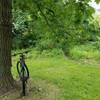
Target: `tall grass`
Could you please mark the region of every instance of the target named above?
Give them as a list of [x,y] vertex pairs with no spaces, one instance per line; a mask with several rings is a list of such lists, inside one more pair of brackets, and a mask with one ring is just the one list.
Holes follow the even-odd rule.
[[74,47],[70,49],[70,56],[74,59],[78,59],[76,60],[81,59],[89,59],[100,60],[100,42],[92,42],[87,44],[74,46]]

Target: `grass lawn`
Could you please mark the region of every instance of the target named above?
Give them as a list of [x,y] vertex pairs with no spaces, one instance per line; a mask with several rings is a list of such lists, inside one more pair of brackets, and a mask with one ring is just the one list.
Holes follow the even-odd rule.
[[[54,57],[46,57],[40,56],[38,57],[34,56],[34,52],[31,52],[27,54],[27,58],[26,62],[28,66],[30,73],[30,84],[36,86],[40,86],[40,90],[44,89],[43,90],[45,91],[35,93],[34,91],[29,92],[29,96],[26,97],[25,100],[100,100],[100,63],[98,62],[93,62],[89,63],[88,61],[81,60],[77,61],[66,58],[62,56]],[[12,70],[14,77],[14,78],[18,77],[15,64],[18,59],[18,56],[14,57],[13,58],[13,66]],[[10,95],[8,97],[4,96],[2,100],[14,100],[15,94],[13,95],[14,96]],[[20,100],[19,98],[18,100]]]

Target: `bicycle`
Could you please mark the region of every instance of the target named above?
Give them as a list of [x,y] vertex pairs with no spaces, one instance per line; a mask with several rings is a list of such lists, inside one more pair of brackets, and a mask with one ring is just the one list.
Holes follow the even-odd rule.
[[17,63],[17,71],[19,75],[20,79],[22,82],[22,96],[25,96],[26,94],[26,84],[29,77],[29,71],[27,66],[25,62],[25,55],[22,53],[18,53],[20,54],[20,58],[18,62]]

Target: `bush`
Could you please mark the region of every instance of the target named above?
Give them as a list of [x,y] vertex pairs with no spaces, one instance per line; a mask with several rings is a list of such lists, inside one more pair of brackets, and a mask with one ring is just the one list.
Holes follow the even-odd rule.
[[63,51],[61,49],[53,48],[55,49],[48,50],[44,50],[42,51],[40,56],[43,57],[59,57],[64,56]]

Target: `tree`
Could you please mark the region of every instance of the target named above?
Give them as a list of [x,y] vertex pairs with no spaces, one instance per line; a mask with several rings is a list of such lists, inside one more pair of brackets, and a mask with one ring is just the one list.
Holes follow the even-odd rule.
[[0,0],[0,91],[5,92],[6,92],[13,88],[14,84],[14,80],[11,73],[11,41],[12,25],[12,1],[10,0]]
[[[32,27],[30,26],[28,26],[32,28],[29,29],[32,30],[32,34],[37,33],[38,37],[39,35],[40,37],[36,45],[38,44],[41,51],[42,50],[46,49],[56,48],[54,47],[60,48],[63,50],[64,54],[67,54],[69,52],[69,48],[74,45],[74,43],[78,41],[79,39],[83,41],[86,40],[83,38],[86,38],[88,33],[87,34],[87,29],[86,29],[89,24],[88,23],[89,19],[94,12],[94,9],[88,4],[90,0],[39,0],[41,1],[33,0],[25,0],[25,2],[21,1],[17,0],[19,1],[14,0],[13,6],[14,12],[19,12],[15,9],[20,9],[23,13],[28,12],[29,12],[32,24],[33,24]],[[15,25],[17,24],[15,20]],[[15,13],[14,15],[16,16]],[[20,27],[23,25],[19,26]],[[23,29],[22,27],[21,29]],[[19,20],[19,17],[18,18]],[[37,42],[37,39],[36,40]]]
[[[48,34],[47,39],[52,38],[52,40],[50,42],[53,40],[54,40],[54,42],[61,44],[60,46],[66,51],[65,45],[68,45],[72,41],[73,37],[77,36],[77,32],[78,33],[84,30],[83,23],[87,21],[88,20],[84,20],[87,19],[91,16],[93,11],[94,11],[88,4],[90,0],[37,0],[39,1],[35,0],[13,0],[14,10],[16,11],[17,8],[23,11],[24,12],[26,11],[30,12],[31,17],[32,21],[32,28],[35,30],[36,27],[38,27],[36,31],[38,31],[38,33],[42,32],[44,29],[44,32],[42,33],[48,33],[47,36]],[[14,87],[14,80],[11,73],[11,44],[12,22],[12,0],[0,0],[0,92],[1,90],[1,89],[6,91]],[[45,38],[41,35],[44,35],[46,34],[41,34],[39,38],[41,39],[42,37]],[[98,2],[100,1],[100,0],[95,0]],[[37,22],[35,22],[35,21],[37,18]],[[41,25],[38,23],[41,22]],[[34,25],[34,22],[36,23]],[[34,29],[33,26],[35,27]],[[78,32],[75,31],[77,30]],[[32,30],[31,28],[30,30]],[[41,28],[41,32],[40,30]],[[52,36],[51,34],[52,32]]]

